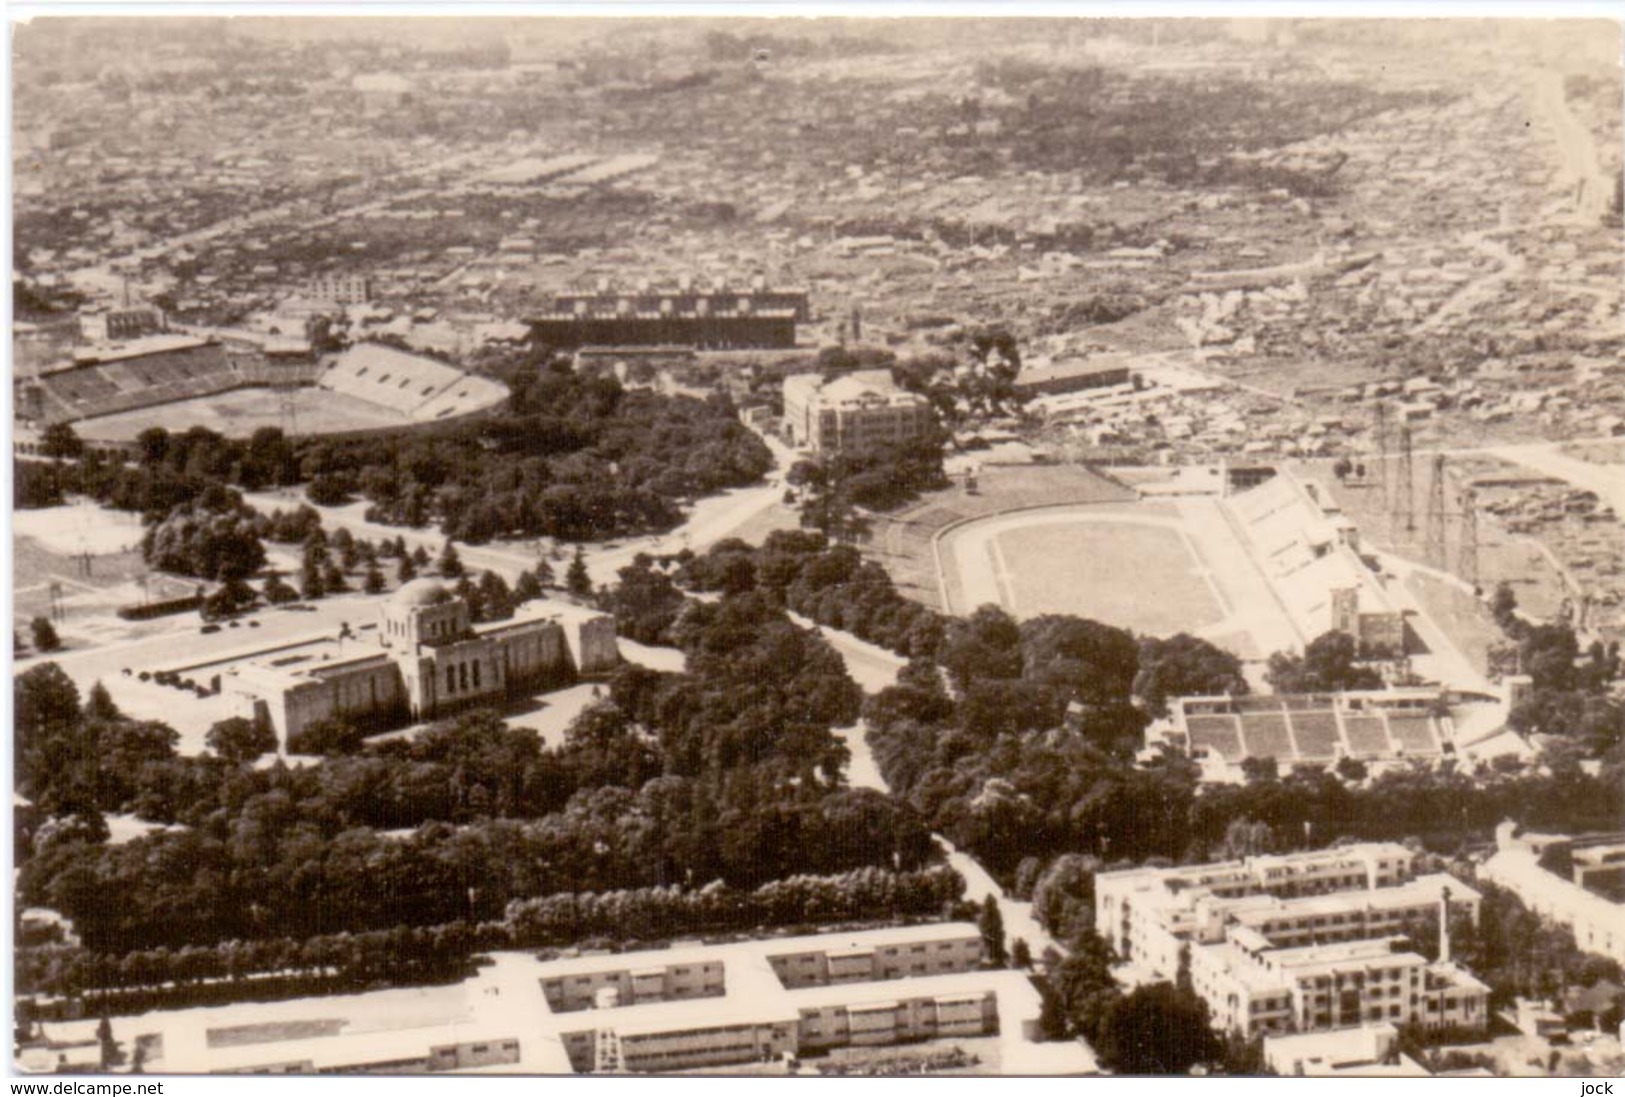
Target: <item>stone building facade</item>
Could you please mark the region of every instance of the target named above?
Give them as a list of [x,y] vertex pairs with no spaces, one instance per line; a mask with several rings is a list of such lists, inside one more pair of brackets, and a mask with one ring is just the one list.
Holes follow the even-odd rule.
[[289,739],[319,720],[334,718],[381,724],[431,719],[517,693],[605,673],[620,661],[613,618],[595,611],[553,602],[528,602],[513,620],[476,625],[471,622],[467,605],[437,581],[425,578],[406,583],[384,604],[379,617],[375,644],[349,635],[332,644],[315,642],[240,665],[229,672],[232,689],[249,703],[254,717],[270,720],[285,749]]

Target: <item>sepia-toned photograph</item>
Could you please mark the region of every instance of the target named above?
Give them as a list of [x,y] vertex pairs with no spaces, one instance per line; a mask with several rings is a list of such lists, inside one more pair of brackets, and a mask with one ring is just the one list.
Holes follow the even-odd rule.
[[567,13],[14,14],[9,23],[12,772],[9,1077],[122,1075],[137,1096],[168,1075],[1357,1078],[1617,1078],[1625,1073],[1625,175],[1619,18],[1130,16],[1125,13],[650,13],[600,5]]

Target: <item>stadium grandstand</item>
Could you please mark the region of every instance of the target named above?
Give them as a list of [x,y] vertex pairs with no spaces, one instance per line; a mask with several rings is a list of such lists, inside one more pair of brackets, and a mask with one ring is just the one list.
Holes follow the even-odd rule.
[[244,438],[262,426],[289,426],[282,397],[296,397],[304,433],[334,434],[447,422],[497,406],[508,396],[504,385],[439,361],[379,344],[363,343],[325,361],[269,354],[235,341],[167,333],[76,351],[73,360],[18,379],[15,406],[20,425],[36,431],[57,423],[71,423],[85,440],[127,444],[145,425],[182,429],[198,424]]
[[317,386],[390,409],[412,422],[431,422],[461,415],[492,406],[506,396],[506,389],[500,383],[471,374],[443,362],[376,343],[360,343],[337,356],[320,375]]
[[1358,530],[1324,492],[1282,470],[1262,484],[1224,499],[1223,511],[1260,566],[1303,644],[1333,629],[1351,635],[1365,650],[1398,654],[1405,650],[1404,612],[1397,608],[1375,572],[1361,556]]
[[1203,767],[1204,779],[1216,781],[1241,780],[1240,764],[1248,758],[1273,758],[1282,765],[1333,763],[1343,758],[1379,763],[1414,759],[1433,760],[1454,751],[1454,729],[1440,690],[1425,688],[1398,688],[1334,693],[1263,696],[1195,696],[1170,699],[1168,716],[1152,724],[1145,736],[1150,755],[1167,746],[1187,753]]
[[228,390],[240,384],[222,344],[195,336],[176,334],[156,334],[121,343],[78,349],[71,361],[45,369],[23,384],[23,397],[18,403],[19,414],[43,424],[81,420]]
[[606,278],[590,290],[570,290],[555,295],[547,311],[529,320],[532,337],[544,345],[563,348],[602,346],[673,346],[710,349],[794,347],[796,325],[811,315],[806,289],[770,286],[762,275],[743,286],[732,286],[724,278],[699,286],[691,276],[682,276],[675,285],[657,286],[644,279],[632,290],[616,290]]

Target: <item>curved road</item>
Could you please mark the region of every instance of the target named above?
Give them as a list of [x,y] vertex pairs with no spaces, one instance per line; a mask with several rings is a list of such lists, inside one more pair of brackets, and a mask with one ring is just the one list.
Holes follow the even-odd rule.
[[[980,903],[990,894],[998,904],[1008,940],[1025,939],[1034,957],[1040,957],[1050,948],[1063,955],[1065,951],[1033,917],[1031,904],[1010,898],[992,877],[974,858],[958,850],[942,835],[932,835],[949,862],[966,881],[966,899]],[[841,630],[817,626],[811,620],[791,615],[798,625],[818,628],[824,638],[845,660],[850,674],[869,694],[893,683],[905,660],[898,656]],[[880,774],[866,739],[862,722],[854,727],[836,730],[851,752],[848,774],[849,784],[885,791],[890,791]]]

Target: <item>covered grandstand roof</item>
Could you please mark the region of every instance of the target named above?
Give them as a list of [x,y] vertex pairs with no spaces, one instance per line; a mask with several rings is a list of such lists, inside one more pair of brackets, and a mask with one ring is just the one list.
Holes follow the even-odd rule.
[[1282,472],[1263,483],[1226,500],[1226,504],[1297,631],[1306,642],[1327,631],[1333,590],[1356,590],[1358,614],[1366,615],[1399,613],[1388,593],[1357,552],[1357,531],[1335,506],[1323,503],[1323,493],[1314,491],[1290,474]]
[[392,409],[414,421],[427,422],[489,408],[501,402],[508,394],[506,387],[499,382],[467,372],[453,365],[378,343],[364,342],[347,349],[330,363],[317,382],[321,388],[351,395]]

